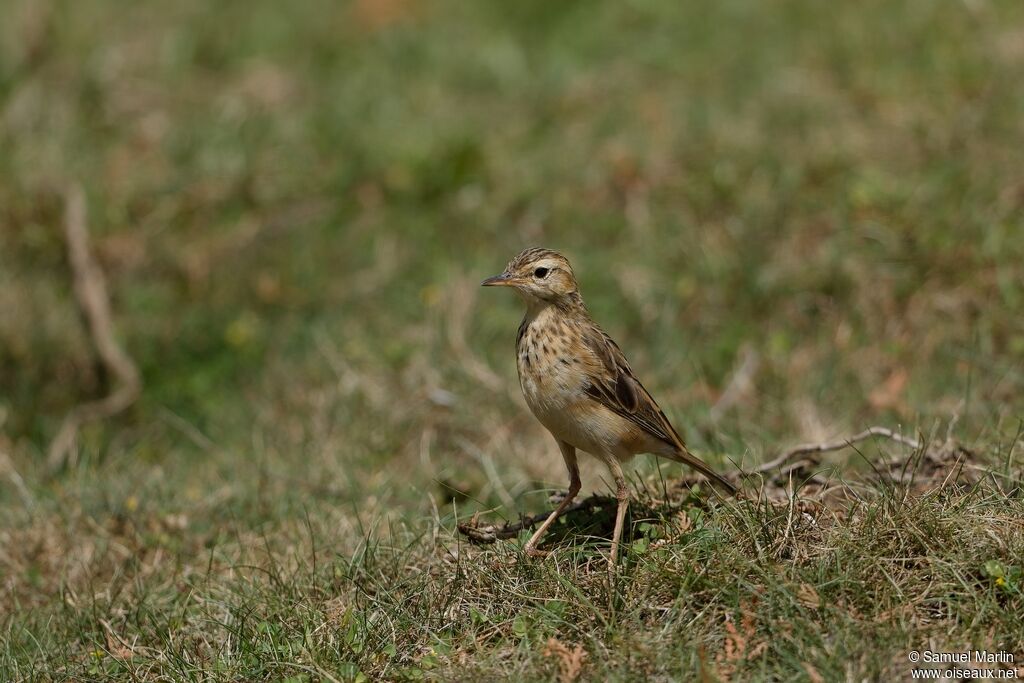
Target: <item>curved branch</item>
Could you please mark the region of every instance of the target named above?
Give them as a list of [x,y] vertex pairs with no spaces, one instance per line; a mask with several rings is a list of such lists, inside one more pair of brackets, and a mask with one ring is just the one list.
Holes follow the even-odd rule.
[[905,445],[915,450],[923,448],[919,441],[899,434],[885,427],[875,426],[866,429],[859,433],[847,438],[830,442],[810,443],[798,445],[786,451],[776,458],[753,469],[753,473],[763,473],[777,468],[802,455],[817,454],[839,450],[873,437],[880,436]]
[[65,235],[72,274],[75,299],[87,322],[90,337],[100,360],[118,384],[107,397],[77,406],[68,413],[48,449],[47,466],[52,471],[61,468],[70,459],[81,426],[89,422],[108,418],[123,411],[136,401],[141,391],[141,380],[138,368],[116,340],[104,274],[90,251],[86,214],[85,196],[80,186],[75,183],[67,191],[65,207]]

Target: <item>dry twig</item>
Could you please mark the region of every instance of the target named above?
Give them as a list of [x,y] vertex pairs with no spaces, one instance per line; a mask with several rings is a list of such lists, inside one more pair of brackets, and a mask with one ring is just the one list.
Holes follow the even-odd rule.
[[885,427],[874,426],[868,428],[857,434],[847,438],[830,442],[808,443],[796,446],[786,451],[776,458],[757,467],[753,473],[764,473],[779,467],[802,455],[818,454],[842,449],[872,437],[878,436],[887,438],[917,450],[922,447],[920,442],[914,439],[900,435]]
[[116,388],[106,397],[77,406],[69,412],[49,447],[47,465],[52,472],[71,460],[79,429],[86,423],[108,418],[125,410],[137,399],[141,389],[140,375],[134,363],[116,340],[104,275],[90,250],[86,214],[85,195],[77,184],[69,189],[66,198],[65,233],[76,301],[86,320],[93,345],[100,360],[118,384]]

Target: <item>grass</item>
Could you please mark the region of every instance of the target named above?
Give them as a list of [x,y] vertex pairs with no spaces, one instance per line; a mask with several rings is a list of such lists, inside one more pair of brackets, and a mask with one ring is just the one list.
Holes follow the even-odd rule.
[[[909,676],[909,650],[1007,649],[1023,662],[1020,427],[1024,406],[1024,91],[1024,10],[1017,2],[731,2],[675,7],[651,2],[457,3],[439,0],[248,2],[141,4],[8,2],[0,32],[0,680],[190,680],[531,679],[882,680]],[[616,585],[608,586],[602,520],[573,516],[546,562],[525,561],[515,541],[474,548],[458,537],[455,522],[540,511],[565,476],[554,445],[521,403],[510,349],[520,312],[516,301],[475,286],[526,245],[557,247],[574,261],[587,302],[692,446],[722,470],[756,465],[796,442],[838,437],[877,423],[923,435],[927,450],[872,440],[798,472],[797,484],[818,471],[843,492],[825,500],[812,484],[789,502],[783,481],[767,481],[772,500],[721,503],[678,487],[679,467],[638,459],[631,545]],[[75,464],[50,478],[41,461],[65,411],[107,390],[73,303],[60,229],[63,187],[77,180],[87,190],[95,248],[107,274],[120,337],[144,374],[143,397],[127,414],[83,431]],[[953,462],[928,460],[945,447],[947,427],[977,468],[945,481]],[[745,359],[754,359],[750,385],[724,411],[718,402]],[[889,456],[920,476],[911,486],[871,472]],[[600,467],[584,464],[587,490],[605,490]]]

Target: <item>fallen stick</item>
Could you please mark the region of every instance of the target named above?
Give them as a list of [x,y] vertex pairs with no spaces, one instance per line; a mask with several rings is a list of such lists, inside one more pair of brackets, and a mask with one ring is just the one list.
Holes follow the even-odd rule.
[[107,397],[79,405],[67,414],[48,450],[47,467],[52,472],[58,470],[71,460],[79,429],[86,423],[108,418],[123,411],[136,401],[141,391],[141,378],[136,366],[116,340],[104,275],[90,250],[86,214],[85,196],[80,186],[74,184],[67,191],[65,209],[65,235],[72,274],[75,299],[87,323],[90,338],[101,362],[118,384]]
[[757,467],[752,473],[764,473],[781,466],[800,455],[817,454],[839,450],[873,437],[883,437],[905,445],[915,450],[922,448],[920,441],[900,435],[885,427],[873,426],[851,437],[830,442],[808,443],[796,446],[786,451],[776,458]]

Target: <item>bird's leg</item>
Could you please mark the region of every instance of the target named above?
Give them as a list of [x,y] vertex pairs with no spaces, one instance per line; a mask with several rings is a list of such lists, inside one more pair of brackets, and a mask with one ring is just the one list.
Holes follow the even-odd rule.
[[527,555],[535,557],[543,556],[547,554],[536,547],[540,540],[551,525],[573,501],[582,486],[574,447],[560,440],[558,443],[570,477],[569,489],[565,497],[554,511],[543,523],[531,537],[526,544],[524,549]]
[[624,519],[629,503],[629,490],[621,466],[615,457],[608,457],[607,462],[615,481],[617,505],[616,520],[613,535],[609,563],[609,571],[614,572],[617,562],[617,555],[624,524]]

